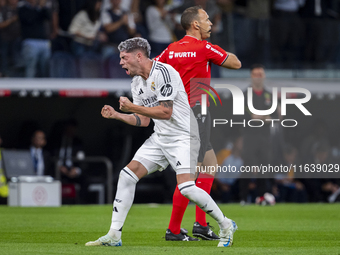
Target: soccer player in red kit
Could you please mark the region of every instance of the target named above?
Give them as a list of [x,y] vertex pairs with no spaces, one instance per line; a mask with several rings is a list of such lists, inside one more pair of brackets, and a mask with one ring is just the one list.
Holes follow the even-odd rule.
[[[209,83],[211,76],[211,63],[230,69],[237,69],[241,68],[241,63],[235,55],[224,50],[220,47],[212,44],[204,40],[210,37],[212,24],[207,13],[199,6],[195,6],[186,9],[181,16],[181,24],[186,31],[186,35],[180,40],[169,45],[155,60],[171,65],[179,72],[188,95],[190,104],[198,121],[201,143],[198,160],[198,166],[217,166],[217,161],[215,153],[210,143],[210,137],[211,119],[209,111],[205,119],[201,118],[201,107],[200,102],[203,91],[198,89],[199,83],[190,84],[191,78],[208,78],[203,80],[205,84]],[[189,200],[182,195],[177,186],[173,196],[173,207],[169,227],[166,233],[166,240],[177,241],[188,241],[188,236],[183,234],[180,227],[184,213],[188,204]],[[198,207],[196,207],[196,221],[193,227],[193,236],[201,238],[205,240],[219,240],[218,236],[212,231],[206,221],[206,213]],[[197,186],[204,190],[209,194],[214,180],[214,171],[207,173],[199,173],[196,183]],[[196,241],[200,239],[190,237],[189,241]]]

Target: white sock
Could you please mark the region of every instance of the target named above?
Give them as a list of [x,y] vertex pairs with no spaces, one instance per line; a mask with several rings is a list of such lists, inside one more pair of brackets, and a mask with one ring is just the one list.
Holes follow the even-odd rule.
[[122,228],[128,213],[132,205],[134,198],[136,185],[139,180],[137,176],[126,166],[120,173],[117,188],[116,196],[113,204],[112,221],[110,229],[108,234],[116,240],[120,240]]
[[121,238],[122,232],[118,230],[115,230],[111,228],[110,229],[108,233],[108,235],[114,239],[115,241],[119,241]]
[[194,181],[189,181],[178,185],[179,191],[180,189],[181,194],[197,205],[205,212],[211,216],[212,218],[216,220],[220,227],[220,228],[224,229],[229,227],[231,223],[229,219],[226,217],[224,215],[220,209],[215,202],[208,193],[201,189],[196,186]]

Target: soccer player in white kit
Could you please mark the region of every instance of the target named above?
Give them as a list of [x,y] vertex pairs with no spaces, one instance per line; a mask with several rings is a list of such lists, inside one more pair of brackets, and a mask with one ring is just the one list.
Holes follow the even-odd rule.
[[178,186],[180,193],[199,206],[207,213],[216,220],[220,228],[220,238],[219,247],[232,246],[233,235],[236,230],[236,224],[225,216],[207,192],[195,186],[194,177],[194,169],[197,163],[199,147],[199,138],[197,122],[190,107],[182,81],[178,72],[169,65],[154,61],[149,58],[151,49],[149,43],[144,38],[132,38],[120,43],[119,48],[122,68],[132,77],[131,89],[133,100],[133,104],[127,97],[120,97],[120,110],[131,114],[118,113],[113,107],[106,105],[102,108],[102,117],[119,120],[131,125],[140,126],[148,126],[151,118],[155,124],[153,133],[138,150],[130,163],[120,171],[116,195],[113,205],[112,220],[109,232],[95,241],[86,242],[85,246],[122,246],[121,240],[122,228],[128,212],[132,206],[137,182],[143,177],[158,170],[163,170],[170,164],[176,172]]

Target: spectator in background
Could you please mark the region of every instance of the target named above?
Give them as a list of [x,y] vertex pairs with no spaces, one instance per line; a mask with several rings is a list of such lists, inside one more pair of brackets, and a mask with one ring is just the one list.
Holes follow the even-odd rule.
[[19,17],[22,30],[22,52],[25,63],[25,76],[31,78],[36,77],[39,73],[39,76],[44,77],[49,77],[49,61],[51,53],[49,37],[46,32],[44,24],[44,20],[50,20],[50,10],[46,6],[46,0],[26,0],[23,6],[19,8]]
[[250,61],[254,59],[262,63],[269,64],[270,54],[270,28],[269,26],[270,22],[269,20],[271,12],[271,8],[272,0],[254,0],[250,1],[247,1],[246,11],[247,23],[248,25],[246,29],[247,33],[243,32],[241,40],[245,40],[248,47],[247,57]]
[[149,40],[151,48],[151,58],[157,56],[162,53],[163,50],[166,49],[169,44],[173,42],[173,22],[169,13],[165,8],[165,0],[152,0],[153,4],[148,7],[146,11],[146,21],[147,27],[149,31]]
[[[252,119],[262,120],[265,124],[260,127],[253,127],[247,126],[244,128],[243,153],[242,157],[244,161],[244,165],[252,167],[256,166],[265,165],[270,163],[270,131],[271,128],[270,121],[264,121],[267,119],[277,119],[277,112],[275,112],[271,115],[256,115],[250,112],[247,106],[245,108],[245,121]],[[260,64],[254,64],[251,69],[251,85],[253,92],[253,105],[256,110],[266,110],[270,108],[272,104],[272,93],[266,90],[264,86],[265,76],[266,78],[264,66]],[[269,179],[253,177],[256,178],[257,193],[259,198],[263,197],[264,193],[271,191],[270,183]],[[251,179],[243,178],[240,181],[240,198],[242,204],[252,202],[248,200],[248,188],[251,182]],[[247,93],[245,90],[245,98],[247,98]]]
[[86,0],[54,0],[56,3],[56,7],[52,15],[52,38],[55,38],[52,42],[52,51],[71,51],[71,43],[72,41],[68,33],[68,29],[74,16],[84,7]]
[[30,151],[32,156],[34,168],[35,172],[38,176],[47,175],[54,177],[55,177],[54,170],[53,172],[54,166],[51,157],[48,151],[44,150],[44,148],[46,144],[46,140],[45,133],[41,130],[36,130],[33,134],[31,138],[31,142]]
[[57,28],[54,24],[54,15],[57,11],[58,5],[57,0],[45,0],[46,2],[45,7],[49,10],[51,18],[49,20],[45,20],[44,23],[44,28],[46,32],[49,37],[49,39],[54,39],[57,35]]
[[216,154],[217,162],[218,165],[222,165],[222,164],[227,157],[231,154],[231,151],[233,147],[233,143],[230,141],[228,141],[224,147],[225,148],[223,148]]
[[148,1],[132,0],[124,0],[123,2],[122,0],[121,8],[125,11],[129,13],[133,16],[135,24],[136,24],[136,29],[137,35],[136,33],[135,37],[139,37],[148,38],[148,33],[144,19],[147,2]]
[[58,167],[61,173],[65,178],[69,180],[74,179],[80,176],[82,171],[78,164],[73,163],[73,158],[77,157],[81,154],[84,155],[82,148],[82,143],[80,139],[76,135],[78,125],[76,121],[71,119],[64,122],[62,126],[62,132],[60,137],[55,140],[55,144],[53,144],[54,150],[54,155],[59,156]]
[[[122,0],[124,1],[120,1],[119,7],[123,12],[127,13],[138,12],[138,8],[140,3],[140,0]],[[106,10],[111,8],[111,0],[103,0],[103,9]],[[147,2],[146,0],[145,2]]]
[[83,149],[82,142],[76,133],[77,133],[78,124],[75,119],[70,119],[68,120],[56,123],[54,127],[51,132],[50,146],[49,146],[53,156],[58,158],[57,167],[56,171],[59,171],[61,175],[61,180],[63,184],[71,183],[76,183],[80,185],[80,198],[81,202],[85,202],[87,191],[88,185],[86,181],[86,177],[82,173],[82,168],[80,163],[74,161],[74,159],[82,160],[85,156]]
[[244,67],[243,61],[247,61],[247,58],[241,56],[245,55],[242,50],[242,49],[248,45],[245,39],[245,34],[243,30],[245,26],[243,25],[245,17],[244,18],[245,12],[246,3],[242,1],[241,6],[239,4],[240,0],[216,0],[216,4],[222,12],[221,19],[223,31],[220,35],[221,45],[222,48],[226,48],[238,55],[242,59],[242,63]]
[[120,42],[128,39],[136,34],[136,26],[133,15],[129,14],[122,9],[121,8],[121,0],[111,0],[111,9],[108,10],[102,13],[102,23],[105,31],[108,37],[108,45],[106,48],[106,53],[103,55],[109,55],[109,53],[113,53],[118,52],[117,46]]
[[[8,0],[6,5],[0,7],[0,26],[1,48],[1,59],[2,57],[1,66],[1,71],[6,74],[8,73],[10,67],[16,66],[20,57],[20,35],[21,37],[20,24],[18,18],[18,0]],[[4,0],[1,1],[5,2]]]
[[[276,192],[273,192],[276,198],[276,201],[281,202],[307,202],[307,193],[305,188],[302,182],[294,178],[294,169],[290,169],[288,173],[284,173],[276,174],[275,179],[275,188],[277,188]],[[290,145],[286,145],[283,151],[283,162],[274,165],[282,165],[286,167],[295,166],[299,165],[298,154],[298,150]]]
[[105,41],[106,37],[101,33],[99,33],[100,25],[100,12],[101,8],[102,0],[87,0],[85,7],[80,11],[76,14],[72,21],[68,30],[71,35],[73,36],[73,40],[71,48],[72,53],[77,57],[81,56],[86,52],[95,52],[99,49],[97,49],[96,41]]
[[[137,2],[134,0],[123,0],[122,2],[121,0],[120,7],[121,9],[126,12],[130,12],[131,10],[131,9],[133,2]],[[139,3],[139,0],[138,1]]]
[[275,68],[277,66],[280,68],[293,68],[301,59],[300,53],[301,41],[302,37],[301,36],[303,30],[301,20],[299,16],[299,10],[304,4],[305,0],[274,0],[271,27],[271,48],[272,60]]
[[223,28],[223,33],[218,33],[218,39],[232,51],[235,51],[241,60],[244,66],[249,67],[253,64],[254,59],[262,63],[268,64],[270,57],[270,40],[269,22],[272,0],[253,0],[249,1],[243,0],[216,0],[216,2],[223,12],[221,20]]
[[334,22],[331,18],[333,18],[333,13],[331,9],[332,0],[306,0],[300,11],[300,14],[302,18],[304,27],[304,36],[303,59],[305,62],[311,64],[312,67],[317,68],[325,68],[328,63],[329,63],[335,52],[336,45],[338,40],[337,29],[338,31],[338,22]]
[[[222,203],[227,203],[231,201],[233,197],[237,192],[237,179],[240,175],[240,169],[243,165],[243,161],[241,157],[242,153],[243,141],[243,137],[239,135],[234,141],[231,153],[223,162],[221,165],[221,171],[217,171],[215,177],[215,181],[216,187],[220,194],[220,198]],[[233,166],[236,172],[226,172],[222,169],[231,169]]]

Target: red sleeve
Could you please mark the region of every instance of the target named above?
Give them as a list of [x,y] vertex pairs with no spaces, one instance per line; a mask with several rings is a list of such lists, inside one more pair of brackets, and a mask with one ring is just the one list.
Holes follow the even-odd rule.
[[166,48],[161,54],[156,57],[155,56],[155,60],[163,63],[167,63],[167,59],[166,55],[167,55],[168,48]]
[[228,55],[225,50],[224,50],[220,47],[217,45],[212,45],[211,43],[207,42],[205,49],[205,55],[206,55],[208,60],[215,64],[220,66],[221,65],[225,62],[228,57]]

